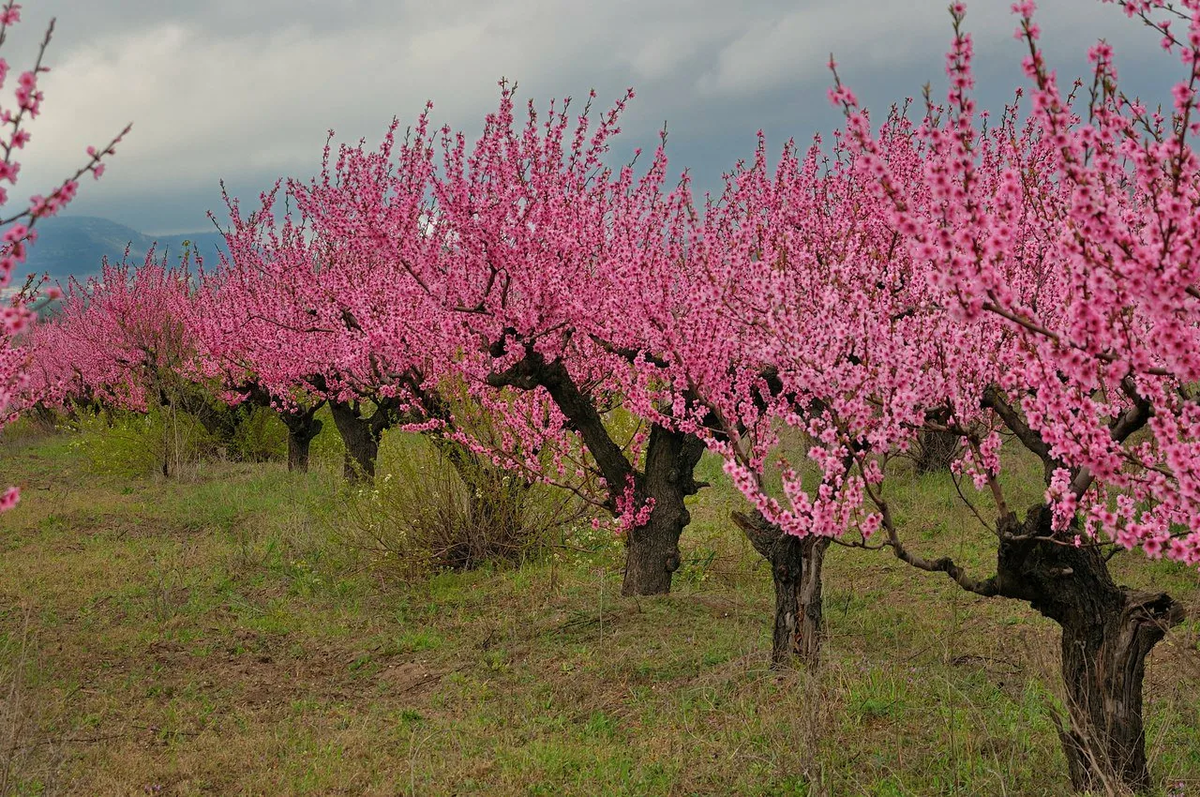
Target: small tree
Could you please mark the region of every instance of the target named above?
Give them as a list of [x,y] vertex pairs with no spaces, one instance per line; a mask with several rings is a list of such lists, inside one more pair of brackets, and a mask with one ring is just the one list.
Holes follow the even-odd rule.
[[464,380],[474,396],[510,433],[500,449],[488,452],[499,463],[515,463],[534,479],[598,486],[597,503],[617,518],[627,543],[624,594],[665,593],[680,562],[678,538],[690,519],[684,500],[702,486],[692,477],[704,447],[698,436],[661,423],[643,422],[628,439],[615,434],[610,413],[628,402],[634,365],[650,347],[639,327],[614,331],[613,318],[627,318],[617,286],[623,273],[669,254],[661,245],[665,214],[672,208],[660,191],[666,162],[660,150],[648,175],[635,180],[633,168],[611,169],[603,163],[627,97],[597,121],[588,106],[573,124],[567,103],[551,106],[544,122],[530,104],[526,123],[517,121],[512,87],[503,83],[499,109],[487,118],[483,135],[468,155],[465,135],[446,129],[431,135],[427,113],[400,143],[392,127],[378,151],[344,147],[312,184],[295,189],[297,200],[320,238],[356,249],[355,262],[372,265],[369,278],[340,281],[341,301],[369,305],[349,308],[385,361],[416,350],[428,363],[420,371],[434,385],[442,374]]

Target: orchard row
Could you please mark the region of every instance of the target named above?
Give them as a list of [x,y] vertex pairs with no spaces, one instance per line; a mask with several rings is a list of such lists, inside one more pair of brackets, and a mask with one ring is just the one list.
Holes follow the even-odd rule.
[[[227,256],[216,263],[156,261],[106,265],[100,279],[69,285],[58,317],[16,337],[9,358],[27,369],[12,396],[17,409],[91,402],[140,410],[206,395],[275,407],[289,429],[290,465],[304,468],[318,408],[327,403],[348,450],[350,475],[369,479],[384,428],[421,432],[477,461],[570,489],[606,512],[626,543],[625,594],[668,592],[702,452],[715,451],[752,510],[736,520],[771,565],[778,599],[774,657],[817,659],[820,563],[828,544],[887,549],[914,568],[945,574],[968,592],[1024,601],[1062,626],[1063,675],[1072,715],[1062,741],[1076,788],[1118,780],[1140,789],[1149,783],[1141,713],[1143,659],[1183,613],[1171,596],[1120,588],[1105,564],[1114,547],[1200,566],[1200,196],[1192,138],[1199,132],[1200,4],[1122,1],[1128,14],[1153,26],[1185,66],[1170,110],[1151,111],[1121,94],[1111,49],[1101,42],[1088,53],[1095,72],[1083,85],[1060,86],[1041,54],[1032,1],[1014,5],[1029,86],[1002,113],[989,115],[974,106],[971,39],[956,3],[945,100],[872,119],[834,72],[831,100],[845,112],[845,128],[829,142],[788,143],[773,164],[762,136],[753,159],[733,166],[719,195],[700,197],[669,167],[663,145],[621,167],[613,142],[631,92],[605,112],[564,102],[522,106],[506,82],[478,140],[433,123],[431,106],[406,130],[394,123],[377,148],[328,145],[315,179],[282,181],[251,208],[228,197]],[[952,441],[956,499],[979,502],[978,532],[996,540],[996,571],[970,574],[948,557],[926,558],[909,548],[911,534],[889,509],[889,485],[906,455],[939,439]],[[1002,485],[1000,450],[1007,440],[1044,462],[1045,498],[1033,507],[1012,506]],[[790,427],[808,441],[796,462],[780,439]],[[610,418],[617,407],[639,421],[633,434],[619,434]],[[19,249],[28,231],[7,238]]]

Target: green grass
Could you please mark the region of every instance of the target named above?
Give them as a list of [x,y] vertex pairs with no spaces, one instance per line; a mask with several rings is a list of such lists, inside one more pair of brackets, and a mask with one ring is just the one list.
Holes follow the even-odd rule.
[[[696,497],[674,594],[661,598],[620,599],[621,548],[587,528],[574,545],[521,568],[445,573],[409,585],[390,582],[351,546],[338,523],[339,461],[331,442],[310,476],[290,476],[278,465],[203,464],[174,480],[97,474],[70,436],[9,437],[0,446],[0,479],[24,485],[22,505],[0,519],[0,761],[16,793],[141,794],[423,794],[1056,795],[1069,793],[1052,715],[1058,694],[1056,628],[1023,604],[968,595],[942,577],[912,570],[882,552],[831,549],[824,593],[829,639],[817,673],[769,671],[771,584],[764,564],[726,521],[739,502],[710,459],[701,468],[715,486]],[[1147,678],[1148,744],[1155,774],[1166,785],[1182,780],[1200,793],[1200,587],[1195,571],[1130,555],[1112,563],[1122,582],[1168,589],[1188,606],[1190,616],[1150,656]],[[944,476],[901,481],[891,495],[919,550],[947,552],[982,576],[994,555],[969,512],[950,499]],[[1011,489],[1032,502],[1040,491],[1031,465],[1013,462]]]

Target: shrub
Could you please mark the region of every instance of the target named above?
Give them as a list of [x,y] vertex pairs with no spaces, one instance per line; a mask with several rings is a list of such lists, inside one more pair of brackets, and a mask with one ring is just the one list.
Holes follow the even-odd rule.
[[514,565],[543,554],[561,527],[580,516],[581,508],[570,494],[539,484],[530,484],[517,475],[474,460],[469,466],[452,462],[445,449],[419,436],[400,433],[386,433],[381,448],[380,465],[375,484],[346,492],[339,520],[344,522],[347,542],[370,553],[376,566],[402,580],[419,578],[441,569],[472,569],[487,563]]
[[285,458],[287,451],[287,430],[274,411],[266,407],[257,406],[240,409],[238,421],[232,432],[227,447],[227,454],[230,458],[238,461],[253,462],[277,461]]
[[73,445],[82,452],[94,472],[125,477],[146,476],[154,473],[173,474],[183,465],[199,462],[213,451],[213,441],[198,420],[186,413],[156,409],[146,415],[124,411],[81,411],[72,424],[80,433]]

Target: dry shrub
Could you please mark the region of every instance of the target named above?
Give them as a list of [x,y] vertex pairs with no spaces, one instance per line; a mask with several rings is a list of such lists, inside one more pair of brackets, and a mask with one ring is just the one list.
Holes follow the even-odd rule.
[[918,475],[949,470],[951,464],[958,456],[961,450],[959,436],[951,432],[935,431],[925,431],[918,436],[911,453]]
[[580,504],[570,493],[527,481],[520,474],[500,469],[448,444],[436,444],[415,435],[387,434],[381,447],[380,464],[375,484],[346,493],[340,522],[345,524],[345,540],[355,547],[370,554],[375,565],[401,580],[419,578],[441,569],[466,570],[489,564],[516,565],[542,554],[555,539],[560,528],[582,516]]

